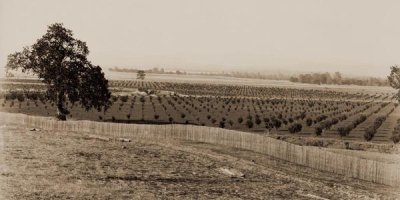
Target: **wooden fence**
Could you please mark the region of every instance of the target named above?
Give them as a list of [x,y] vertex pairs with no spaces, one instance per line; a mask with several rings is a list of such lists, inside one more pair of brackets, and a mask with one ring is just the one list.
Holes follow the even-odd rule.
[[111,123],[87,121],[67,121],[63,122],[44,117],[30,116],[22,114],[15,114],[0,112],[0,123],[15,123],[50,130],[55,130],[85,132],[113,137],[120,137],[142,139],[158,142],[162,142],[169,138],[173,139],[175,138],[222,145],[250,150],[261,153],[297,164],[324,171],[332,172],[354,178],[397,187],[400,186],[400,164],[392,164],[351,156],[330,152],[322,148],[296,145],[264,136],[255,134],[212,127],[197,126],[189,125],[159,125],[131,124]]

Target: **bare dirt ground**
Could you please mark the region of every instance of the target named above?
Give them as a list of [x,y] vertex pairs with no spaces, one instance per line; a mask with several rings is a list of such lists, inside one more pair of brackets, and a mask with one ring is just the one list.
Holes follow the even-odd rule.
[[275,159],[259,153],[214,145],[184,141],[169,141],[162,144],[157,144],[141,141],[123,142],[92,139],[85,134],[69,132],[31,131],[26,127],[8,125],[0,127],[0,157],[1,161],[0,176],[0,198],[7,199],[400,199],[400,189],[375,184],[315,170]]

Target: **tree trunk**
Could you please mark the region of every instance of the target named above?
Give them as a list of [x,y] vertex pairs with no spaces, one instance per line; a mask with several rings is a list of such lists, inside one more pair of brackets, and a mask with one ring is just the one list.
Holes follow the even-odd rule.
[[64,94],[63,92],[59,92],[58,96],[57,97],[57,119],[58,119],[62,121],[66,121],[66,110],[64,109],[64,105],[63,98]]

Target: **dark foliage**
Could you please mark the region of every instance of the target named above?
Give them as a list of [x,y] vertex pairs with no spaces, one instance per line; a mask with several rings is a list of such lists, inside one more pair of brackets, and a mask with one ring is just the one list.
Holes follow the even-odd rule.
[[290,125],[288,129],[290,133],[296,133],[301,131],[302,129],[302,125],[299,123],[295,123],[291,125]]
[[64,28],[62,24],[57,23],[49,26],[46,34],[41,37],[37,42],[30,47],[25,47],[23,51],[10,54],[8,57],[7,69],[20,69],[24,72],[29,72],[38,76],[41,81],[47,85],[47,96],[49,100],[56,103],[59,119],[64,120],[69,112],[64,105],[67,99],[73,104],[78,102],[87,110],[94,108],[99,111],[108,109],[111,104],[110,98],[111,94],[108,88],[108,82],[105,78],[101,68],[92,64],[86,59],[89,52],[88,48],[85,42],[73,38],[72,31]]
[[318,126],[318,127],[315,128],[315,133],[318,137],[319,136],[322,134],[323,130],[322,128]]
[[249,118],[246,122],[246,126],[249,128],[253,128],[254,124],[252,120],[250,119]]

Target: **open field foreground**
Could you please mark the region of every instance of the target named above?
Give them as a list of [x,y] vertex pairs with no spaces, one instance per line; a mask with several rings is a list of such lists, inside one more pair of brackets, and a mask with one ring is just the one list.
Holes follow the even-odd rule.
[[2,157],[0,177],[2,199],[209,199],[213,198],[220,199],[396,199],[400,198],[400,191],[395,188],[349,178],[296,165],[270,157],[266,155],[224,146],[180,140],[171,140],[160,143],[151,143],[140,140],[134,140],[130,142],[122,142],[113,140],[107,141],[92,138],[87,134],[80,132],[52,131],[41,130],[29,131],[33,127],[9,125],[2,125],[0,129],[1,159]]
[[337,153],[329,151],[323,148],[301,146],[285,142],[261,135],[218,128],[186,125],[155,125],[125,124],[83,121],[58,121],[51,118],[30,116],[19,114],[0,113],[2,118],[2,124],[11,124],[26,125],[48,130],[69,131],[94,134],[99,136],[133,138],[137,139],[141,138],[150,141],[163,141],[171,139],[181,139],[223,145],[250,150],[272,156],[287,161],[316,169],[344,175],[351,177],[392,186],[396,187],[400,185],[400,167],[398,162],[392,162],[385,153],[380,153],[378,157],[382,156],[387,159],[378,159],[374,156],[366,158],[358,157],[356,153],[352,155],[347,155],[341,152]]

